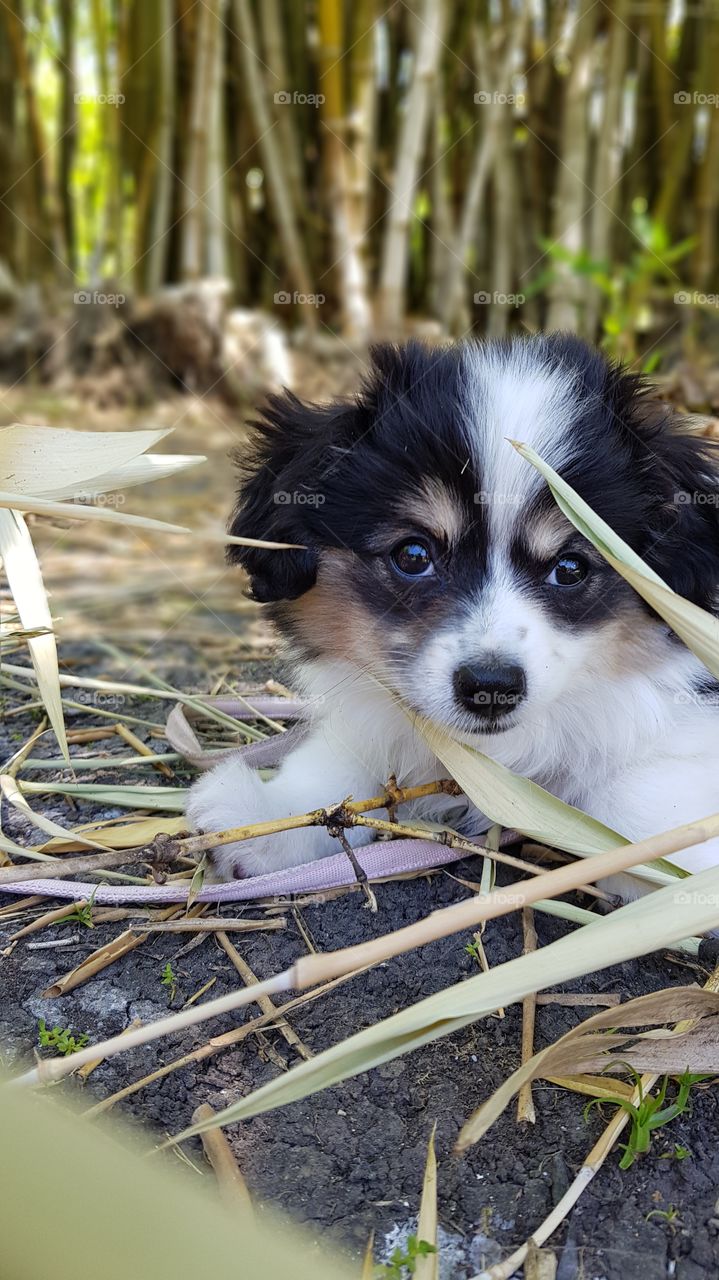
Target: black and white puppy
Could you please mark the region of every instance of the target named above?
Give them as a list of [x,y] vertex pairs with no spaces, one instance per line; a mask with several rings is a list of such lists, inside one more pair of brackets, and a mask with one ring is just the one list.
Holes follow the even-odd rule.
[[[298,544],[304,549],[276,552],[234,546],[229,557],[246,567],[256,600],[270,603],[274,620],[296,660],[296,685],[315,708],[310,733],[266,784],[235,757],[222,763],[193,786],[187,811],[193,826],[205,832],[302,812],[343,798],[374,795],[394,773],[401,785],[415,785],[447,773],[417,735],[393,695],[447,731],[634,840],[719,810],[719,690],[704,667],[560,513],[540,475],[507,443],[510,437],[530,443],[674,590],[705,608],[714,609],[719,576],[719,469],[709,442],[678,430],[670,410],[650,397],[641,383],[573,336],[557,335],[429,349],[419,344],[378,348],[362,390],[352,401],[308,406],[289,393],[269,399],[250,454],[242,459],[243,477],[231,533]],[[217,849],[215,863],[219,876],[250,875],[307,862],[337,851],[337,844],[319,827]],[[475,834],[490,825],[465,800],[433,796],[401,811]],[[719,848],[707,844],[676,856],[679,864],[694,871],[719,861]],[[368,831],[354,831],[353,844],[371,838]]]

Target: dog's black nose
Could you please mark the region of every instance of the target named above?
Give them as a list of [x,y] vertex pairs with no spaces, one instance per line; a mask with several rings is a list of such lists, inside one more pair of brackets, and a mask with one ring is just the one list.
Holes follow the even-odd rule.
[[485,662],[461,665],[454,673],[454,688],[457,699],[465,707],[486,720],[499,720],[518,706],[526,692],[526,677],[522,667],[515,664]]

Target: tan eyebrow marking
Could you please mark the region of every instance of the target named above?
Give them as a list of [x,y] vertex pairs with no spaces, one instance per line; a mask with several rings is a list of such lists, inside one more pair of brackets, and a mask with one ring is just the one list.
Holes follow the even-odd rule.
[[402,495],[395,514],[411,523],[417,524],[431,533],[440,541],[451,543],[458,541],[465,529],[465,519],[463,510],[458,500],[441,481],[428,478],[423,482],[422,488],[414,494]]
[[524,535],[532,552],[540,558],[548,558],[561,551],[569,536],[575,531],[571,523],[563,514],[560,509],[556,507],[537,516],[525,526]]

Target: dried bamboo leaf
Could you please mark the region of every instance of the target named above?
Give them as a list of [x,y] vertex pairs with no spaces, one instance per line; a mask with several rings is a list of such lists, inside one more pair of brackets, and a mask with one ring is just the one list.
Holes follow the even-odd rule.
[[433,1252],[419,1255],[416,1260],[414,1273],[417,1280],[438,1280],[439,1270],[439,1256],[437,1250],[437,1230],[438,1226],[437,1203],[437,1166],[435,1150],[436,1123],[429,1139],[417,1229],[417,1238],[419,1242],[425,1242],[433,1247]]
[[719,1008],[719,994],[695,987],[678,987],[653,993],[601,1012],[586,1020],[524,1064],[474,1113],[461,1129],[456,1148],[463,1150],[478,1141],[487,1131],[525,1082],[539,1077],[567,1075],[605,1068],[614,1056],[621,1053],[622,1060],[643,1069],[638,1060],[643,1056],[626,1047],[633,1035],[597,1035],[597,1031],[663,1024],[689,1018],[698,1020],[697,1027],[681,1033],[671,1033],[654,1044],[664,1046],[664,1054],[657,1048],[653,1061],[662,1061],[661,1070],[682,1072],[688,1068],[689,1041],[705,1020],[714,1025],[701,1029],[710,1032],[709,1052],[714,1065],[703,1069],[719,1070],[719,1037],[717,1031]]
[[170,433],[170,429],[99,432],[42,426],[12,424],[0,430],[0,488],[19,494],[46,496],[67,491],[74,493],[85,488],[94,477],[112,474],[143,454]]
[[[63,827],[41,814],[37,814],[30,806],[20,790],[20,786],[14,777],[8,774],[1,774],[0,779],[0,789],[10,804],[22,812],[25,816],[36,828],[54,837],[66,838],[68,833]],[[101,850],[105,850],[105,845],[88,837],[77,837],[85,847]],[[42,859],[44,855],[36,850],[26,852]]]
[[53,501],[29,495],[0,491],[0,509],[9,508],[16,511],[57,517],[72,520],[93,520],[166,533],[190,535],[195,539],[216,543],[253,546],[271,550],[296,548],[296,544],[291,544],[231,536],[220,530],[193,530],[186,526],[176,525],[152,518],[119,511],[106,506],[86,505],[71,502]]
[[[557,798],[530,780],[514,774],[504,766],[479,752],[456,741],[435,724],[408,711],[416,729],[474,804],[494,822],[534,837],[543,843],[586,857],[629,843],[626,839],[603,824]],[[656,884],[665,885],[681,872],[664,862],[632,868],[632,873]]]
[[46,633],[37,635],[27,640],[40,693],[64,758],[70,760],[65,732],[60,689],[56,641],[52,626],[52,619],[37,557],[25,522],[19,511],[2,509],[0,513],[0,555],[22,625],[25,629],[47,628]]
[[87,840],[96,834],[101,835],[103,849],[129,849],[149,844],[161,833],[172,836],[180,834],[188,828],[185,819],[164,816],[159,818],[143,817],[119,826],[109,826],[105,823],[81,825],[68,831],[64,837],[56,837],[33,850],[23,852],[39,856],[60,852],[66,853],[87,847]]
[[136,486],[173,475],[194,465],[207,461],[205,455],[155,455],[143,454],[112,470],[94,476],[86,484],[79,485],[76,479],[65,486],[34,495],[56,501],[80,497],[84,500],[117,490]]
[[631,1100],[634,1093],[634,1086],[625,1083],[624,1081],[599,1075],[584,1074],[565,1076],[548,1074],[543,1077],[550,1083],[555,1084],[562,1088],[590,1097],[613,1097],[619,1100]]

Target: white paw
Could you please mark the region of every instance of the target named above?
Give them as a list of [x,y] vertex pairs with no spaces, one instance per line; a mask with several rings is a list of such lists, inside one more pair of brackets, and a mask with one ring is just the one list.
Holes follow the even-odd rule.
[[[291,810],[280,789],[271,782],[265,783],[236,756],[224,761],[199,779],[190,790],[186,810],[189,825],[199,833],[209,833],[267,821],[287,816]],[[209,852],[209,862],[215,879],[222,880],[255,876],[295,866],[335,852],[336,845],[321,827],[277,833],[263,837],[218,846]],[[294,813],[306,811],[295,807]]]

